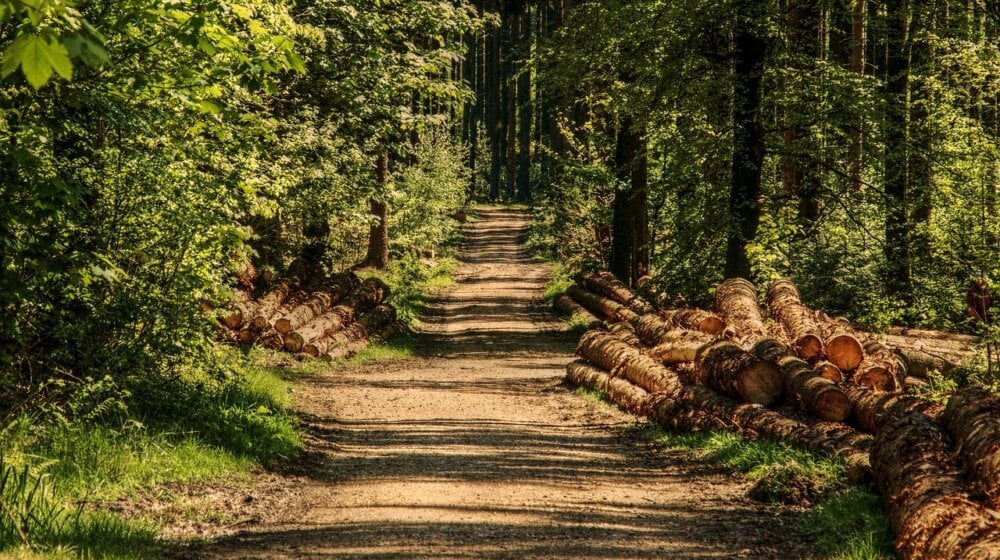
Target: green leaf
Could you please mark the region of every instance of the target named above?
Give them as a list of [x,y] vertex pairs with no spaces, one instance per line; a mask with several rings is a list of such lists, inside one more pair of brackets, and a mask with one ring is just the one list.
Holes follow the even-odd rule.
[[26,79],[36,89],[43,87],[51,78],[54,72],[67,80],[72,79],[72,65],[67,48],[54,40],[50,41],[38,35],[26,35],[20,37],[12,43],[5,53],[2,70],[4,76],[9,75],[19,65]]

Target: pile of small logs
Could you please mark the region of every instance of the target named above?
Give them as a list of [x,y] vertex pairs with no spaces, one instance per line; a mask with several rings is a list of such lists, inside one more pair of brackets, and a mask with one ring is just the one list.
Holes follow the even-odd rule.
[[391,292],[383,281],[373,277],[362,281],[351,271],[332,277],[308,289],[292,281],[278,282],[256,300],[247,297],[224,308],[219,317],[222,338],[244,345],[257,344],[268,348],[330,361],[350,356],[372,343],[384,342],[406,332],[406,325],[396,320],[396,310],[385,302]]
[[1000,486],[1000,399],[984,391],[958,390],[944,406],[908,392],[934,371],[947,372],[972,352],[971,340],[960,335],[896,332],[880,337],[856,328],[847,320],[831,318],[804,305],[794,284],[784,279],[770,285],[762,308],[755,286],[743,279],[729,279],[717,287],[714,310],[663,309],[628,289],[608,272],[578,274],[577,283],[554,303],[562,311],[596,318],[577,346],[580,359],[567,366],[567,378],[573,383],[602,391],[625,409],[679,431],[730,430],[748,437],[788,441],[807,449],[841,458],[851,479],[872,481],[885,497],[901,554],[908,559],[955,558],[1000,558]]

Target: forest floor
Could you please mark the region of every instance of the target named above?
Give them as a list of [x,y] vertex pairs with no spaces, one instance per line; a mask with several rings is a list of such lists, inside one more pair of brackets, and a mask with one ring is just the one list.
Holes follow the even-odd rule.
[[[307,432],[307,452],[277,473],[264,474],[256,487],[219,499],[238,503],[247,521],[199,528],[202,543],[182,546],[175,555],[186,558],[626,558],[799,558],[808,556],[795,528],[794,511],[752,502],[745,496],[750,484],[682,451],[668,451],[638,436],[633,417],[579,396],[562,383],[565,365],[573,359],[574,339],[544,305],[541,296],[550,268],[532,258],[521,245],[530,220],[524,210],[486,209],[467,228],[456,285],[436,295],[425,314],[413,357],[385,363],[339,366],[295,381],[295,399]],[[187,526],[167,535],[182,538],[195,536]]]

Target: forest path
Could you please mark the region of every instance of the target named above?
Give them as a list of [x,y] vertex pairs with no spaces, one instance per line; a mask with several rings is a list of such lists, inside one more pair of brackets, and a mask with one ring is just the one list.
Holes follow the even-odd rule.
[[468,225],[456,285],[432,301],[417,343],[417,357],[385,364],[351,366],[296,382],[297,404],[308,424],[309,445],[306,457],[294,465],[291,473],[301,480],[283,517],[250,526],[197,552],[204,558],[562,558],[585,559],[634,558],[800,558],[783,510],[752,503],[744,497],[748,485],[676,452],[664,451],[637,438],[630,428],[635,418],[583,399],[561,384],[565,366],[572,358],[574,342],[540,300],[550,269],[532,259],[521,244],[529,219],[524,210],[484,209],[480,220]]

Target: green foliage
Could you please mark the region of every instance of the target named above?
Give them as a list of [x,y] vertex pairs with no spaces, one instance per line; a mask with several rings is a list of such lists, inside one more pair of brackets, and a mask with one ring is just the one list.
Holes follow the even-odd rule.
[[780,442],[749,441],[730,433],[672,433],[648,423],[639,428],[642,436],[671,448],[689,450],[708,460],[719,463],[736,472],[742,473],[756,482],[750,492],[755,498],[810,506],[798,520],[797,529],[807,535],[816,548],[817,557],[832,560],[888,560],[896,557],[891,528],[880,497],[865,489],[847,485],[842,464],[836,460],[823,458]]
[[27,466],[20,467],[10,464],[4,457],[0,458],[0,551],[15,548],[25,551],[40,550],[61,554],[76,550],[86,555],[92,554],[104,557],[135,558],[147,557],[156,550],[155,534],[151,526],[137,521],[123,519],[108,513],[87,511],[80,506],[71,510],[55,497],[47,478],[33,474]]
[[867,490],[859,488],[851,488],[824,501],[803,516],[800,527],[811,536],[815,545],[825,558],[832,560],[890,560],[897,557],[893,543],[893,535],[881,498]]

